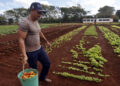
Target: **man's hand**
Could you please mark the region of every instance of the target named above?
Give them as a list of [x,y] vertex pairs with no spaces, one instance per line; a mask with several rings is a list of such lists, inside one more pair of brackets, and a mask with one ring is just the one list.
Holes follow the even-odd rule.
[[51,45],[49,41],[47,41],[48,48],[49,47],[51,47]]
[[50,47],[51,45],[42,32],[40,32],[40,37],[41,37],[47,42],[47,46]]

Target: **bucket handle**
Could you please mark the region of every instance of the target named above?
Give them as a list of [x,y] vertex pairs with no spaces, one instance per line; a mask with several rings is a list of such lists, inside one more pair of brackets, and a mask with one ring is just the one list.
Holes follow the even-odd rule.
[[[24,66],[22,68],[24,74],[25,63],[24,65],[24,62],[22,66]],[[23,79],[24,82],[26,79]]]
[[23,62],[23,68],[22,66],[23,72],[24,74],[25,65]]

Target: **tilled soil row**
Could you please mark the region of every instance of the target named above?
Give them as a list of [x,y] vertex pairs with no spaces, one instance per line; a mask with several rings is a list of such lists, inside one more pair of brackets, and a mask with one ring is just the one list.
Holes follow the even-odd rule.
[[[22,63],[21,63],[21,58],[20,58],[21,56],[20,56],[20,51],[19,50],[18,44],[13,45],[14,43],[13,44],[10,44],[10,45],[8,44],[11,47],[6,49],[7,50],[1,51],[2,53],[1,53],[2,55],[0,55],[2,57],[0,58],[0,70],[2,70],[2,71],[0,71],[0,76],[2,77],[0,78],[0,84],[1,86],[9,86],[10,85],[10,86],[12,85],[12,86],[16,86],[17,83],[17,86],[21,84],[19,82],[18,80],[17,77],[16,78],[18,72],[22,70]],[[66,28],[70,30],[63,29],[65,30],[64,33],[66,33],[72,30],[73,28],[76,29],[76,27],[79,27],[79,26],[72,27],[72,28],[70,27],[70,28]],[[54,34],[54,35],[51,35],[55,37],[56,35]],[[57,34],[62,33],[60,32]],[[12,49],[11,51],[8,50]],[[11,80],[11,78],[14,80]],[[7,81],[8,83],[5,83]],[[50,41],[50,39],[48,39]],[[11,45],[13,45],[12,47]],[[16,47],[15,45],[17,45]],[[17,50],[15,50],[17,48]],[[14,50],[13,52],[12,50]],[[63,31],[63,30],[60,30]],[[60,36],[61,34],[59,36]],[[5,79],[3,80],[3,79]],[[6,80],[4,81],[4,80]],[[71,29],[70,28],[71,28]],[[63,33],[62,34],[63,34]],[[14,82],[13,82],[14,81]]]
[[115,54],[112,47],[109,43],[108,40],[106,40],[101,32],[98,28],[97,26],[97,32],[99,33],[98,37],[98,41],[102,49],[102,53],[103,57],[104,57],[108,60],[107,64],[106,62],[103,69],[105,74],[106,73],[110,75],[110,77],[108,78],[104,78],[103,84],[102,82],[100,86],[119,86],[120,78],[120,72],[119,74],[120,70],[119,71],[120,67],[120,63],[119,60],[120,60],[117,55],[118,54]]
[[114,27],[108,26],[104,26],[116,34],[120,36],[120,29],[115,28],[113,29],[118,29],[116,30],[111,29]]

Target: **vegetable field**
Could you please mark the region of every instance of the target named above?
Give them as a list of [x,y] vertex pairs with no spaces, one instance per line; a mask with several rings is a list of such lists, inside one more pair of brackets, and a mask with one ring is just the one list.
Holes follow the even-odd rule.
[[[100,24],[102,25],[96,24],[97,25],[91,24],[71,24],[69,25],[62,25],[51,27],[47,27],[46,29],[42,29],[42,31],[50,42],[51,44],[51,48],[47,48],[45,41],[44,42],[41,38],[41,44],[44,48],[48,54],[49,57],[51,61],[51,65],[50,70],[48,76],[48,78],[52,79],[52,83],[49,84],[45,83],[40,83],[40,86],[119,86],[120,82],[120,26],[116,25],[108,24]],[[13,34],[4,35],[0,35],[0,86],[21,86],[19,80],[17,79],[17,75],[22,69],[22,56],[19,47],[18,42],[18,38],[16,33],[11,33]],[[38,70],[40,73],[41,67],[41,65],[38,61]],[[29,68],[28,64],[27,66],[26,64],[26,68]]]

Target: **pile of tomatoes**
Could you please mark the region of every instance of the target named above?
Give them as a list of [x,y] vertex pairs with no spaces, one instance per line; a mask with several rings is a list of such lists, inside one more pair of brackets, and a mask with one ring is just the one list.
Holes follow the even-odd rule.
[[37,75],[38,74],[34,73],[34,71],[29,71],[31,72],[24,72],[21,77],[22,79],[26,79],[31,78]]

